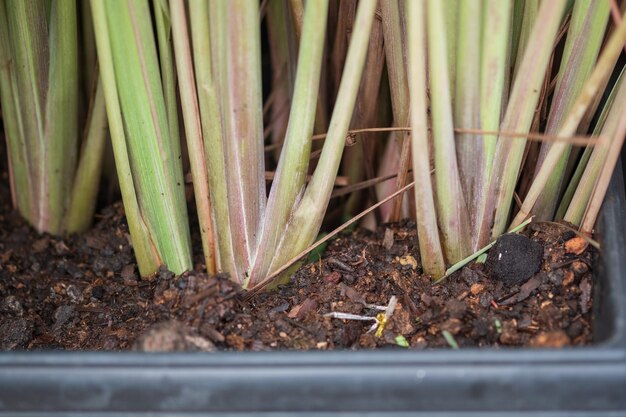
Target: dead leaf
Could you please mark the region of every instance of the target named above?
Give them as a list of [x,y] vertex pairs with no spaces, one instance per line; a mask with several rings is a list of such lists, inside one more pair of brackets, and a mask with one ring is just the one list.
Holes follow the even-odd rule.
[[549,348],[561,348],[567,346],[571,344],[570,340],[566,333],[561,330],[556,331],[541,333],[532,338],[530,342],[530,346],[534,347]]
[[392,229],[386,228],[385,231],[384,237],[382,243],[383,247],[388,250],[393,246],[394,242],[394,233]]
[[522,285],[519,292],[501,302],[500,301],[500,305],[509,305],[517,303],[524,300],[529,297],[532,292],[541,285],[542,280],[540,276],[535,276]]
[[564,286],[568,286],[572,284],[574,281],[574,273],[570,270],[568,270],[564,272],[564,277],[562,281],[562,285]]
[[305,316],[308,312],[313,310],[317,308],[317,302],[311,298],[307,298],[304,302],[292,308],[292,310],[288,313],[288,317],[293,319],[296,318],[301,318]]
[[579,255],[583,253],[587,247],[589,243],[583,237],[577,236],[565,242],[565,249],[566,253],[574,254]]
[[38,253],[42,252],[48,248],[49,243],[49,239],[45,237],[36,241],[32,244],[32,248],[34,253]]
[[405,255],[405,256],[399,258],[398,260],[400,264],[404,266],[407,265],[411,265],[412,269],[414,270],[416,269],[418,265],[416,260],[413,256],[409,255]]
[[337,271],[334,271],[330,273],[323,278],[325,282],[336,284],[340,281],[342,277],[341,273]]
[[470,288],[470,292],[474,295],[476,295],[480,293],[484,290],[484,284],[478,283],[473,283]]
[[364,296],[353,288],[349,286],[342,283],[340,286],[342,295],[348,297],[351,301],[362,304],[366,304],[367,303]]
[[589,311],[591,297],[592,287],[591,283],[588,277],[586,277],[580,282],[579,287],[581,291],[580,297],[579,301],[582,313],[585,314]]

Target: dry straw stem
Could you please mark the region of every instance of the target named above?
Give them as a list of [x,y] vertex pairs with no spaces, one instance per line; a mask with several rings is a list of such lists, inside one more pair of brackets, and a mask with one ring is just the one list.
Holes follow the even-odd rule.
[[[391,98],[391,103],[393,115],[393,122],[395,126],[405,126],[409,124],[409,98],[405,56],[406,44],[402,29],[402,20],[400,10],[400,2],[393,0],[380,0],[387,69]],[[406,185],[408,170],[411,164],[410,137],[408,131],[392,134],[391,139],[401,144],[401,150],[399,168],[399,173],[396,183],[396,190]],[[401,210],[403,198],[401,196],[394,200],[392,211],[389,221],[399,221],[401,216]]]

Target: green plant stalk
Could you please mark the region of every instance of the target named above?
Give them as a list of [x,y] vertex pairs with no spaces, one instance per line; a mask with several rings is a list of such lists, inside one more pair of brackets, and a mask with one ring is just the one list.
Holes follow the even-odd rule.
[[79,56],[81,59],[80,64],[83,77],[83,91],[87,92],[87,97],[83,97],[86,101],[91,99],[91,94],[95,87],[98,76],[97,54],[96,49],[91,8],[89,0],[80,0],[79,4],[80,18]]
[[[485,0],[483,11],[483,19],[481,45],[480,90],[480,127],[486,131],[498,131],[501,118],[505,92],[505,81],[508,68],[508,51],[510,35],[512,0]],[[483,163],[485,185],[489,182],[496,146],[497,135],[483,135],[484,158]]]
[[[467,1],[457,0],[447,0],[442,2],[441,6],[443,9],[443,25],[440,29],[445,27],[446,47],[446,59],[448,70],[449,91],[452,92],[456,91],[457,59],[458,46],[457,45],[459,22],[459,11],[461,3],[467,3]],[[451,96],[451,103],[452,108],[455,104],[454,101],[455,97]]]
[[18,208],[23,217],[33,224],[35,220],[34,190],[33,179],[31,175],[30,159],[24,131],[24,122],[20,110],[20,94],[18,93],[17,76],[11,55],[11,49],[8,26],[7,13],[5,0],[0,2],[0,101],[2,105],[3,121],[6,138],[12,199],[14,207]]
[[[284,139],[288,123],[296,66],[296,46],[293,45],[295,36],[290,31],[291,17],[289,13],[287,0],[270,0],[267,7],[266,17],[272,73],[271,106],[270,116],[266,127],[270,129],[270,142],[276,144],[281,144]],[[277,149],[274,155],[277,160],[281,151]]]
[[101,83],[97,82],[96,88],[88,119],[85,136],[74,180],[71,196],[71,200],[65,221],[65,232],[70,233],[78,233],[86,231],[90,226],[95,212],[101,177],[104,153],[106,142],[108,127],[103,88]]
[[237,277],[241,280],[248,279],[261,230],[261,225],[266,204],[264,164],[261,73],[260,28],[258,4],[243,0],[219,0],[214,3],[210,13],[212,31],[211,36],[214,72],[219,91],[225,161],[227,161],[226,181],[228,193],[229,211]]
[[319,231],[325,211],[328,205],[341,159],[345,138],[354,108],[367,51],[368,42],[377,4],[376,0],[362,0],[359,4],[353,31],[340,86],[328,133],[317,167],[309,184],[294,210],[272,263],[269,269],[270,273],[276,270],[313,242]]
[[[392,0],[381,0],[380,4],[383,24],[383,32],[392,109],[393,115],[393,127],[408,126],[409,118],[409,97],[407,76],[404,52],[406,43],[402,31],[402,22],[400,13],[399,2]],[[406,185],[409,167],[411,163],[410,140],[409,132],[395,132],[390,135],[390,140],[398,143],[389,146],[394,146],[401,150],[397,177],[395,187],[399,189]],[[388,219],[392,221],[400,221],[403,195],[394,200],[392,212]]]
[[[319,133],[326,132],[328,123],[327,117],[326,100],[326,84],[325,80],[326,76],[326,58],[324,58],[322,65],[322,72],[315,116],[315,125],[314,132]],[[292,24],[289,26],[293,32],[295,39],[296,46],[300,44],[300,42],[302,31],[304,8],[302,0],[289,0],[289,6]],[[320,143],[313,143],[313,150],[321,149]]]
[[[584,151],[579,160],[575,170],[571,177],[570,181],[558,208],[555,218],[557,220],[563,219],[568,209],[584,173],[595,147],[587,146]],[[613,87],[607,99],[603,104],[603,108],[593,129],[592,136],[597,136],[601,135],[605,125],[606,120],[614,102],[616,94],[623,80],[624,74],[624,68],[619,77],[617,82]],[[581,207],[581,217],[585,207]],[[584,118],[581,124],[586,122]],[[594,101],[593,105],[597,104]]]
[[44,216],[42,229],[57,234],[62,232],[63,221],[70,202],[72,185],[77,163],[78,134],[78,91],[79,87],[78,64],[78,28],[76,3],[72,0],[61,0],[51,3],[49,32],[50,40],[50,52],[48,87],[45,105],[45,131],[46,137],[44,157],[47,170],[45,192],[41,197],[49,199],[48,210]]
[[[613,34],[607,43],[592,73],[580,89],[580,93],[569,109],[567,115],[564,119],[558,132],[558,136],[565,137],[574,135],[578,126],[598,92],[605,79],[610,76],[617,58],[620,54],[626,38],[626,19]],[[569,147],[568,142],[562,141],[553,144],[547,154],[543,164],[535,177],[520,209],[512,224],[513,227],[521,223],[531,212],[541,194],[546,192],[546,186],[550,178],[554,177],[554,171],[559,168],[558,162]]]
[[128,135],[127,142],[139,206],[164,263],[172,272],[181,273],[192,268],[189,226],[187,217],[179,139],[171,137],[158,62],[149,9],[147,2],[131,2],[125,2],[124,7],[107,3],[107,15],[110,31],[116,80],[119,86],[120,103]]
[[328,0],[307,3],[304,15],[301,43],[299,50],[298,63],[292,105],[284,144],[274,178],[269,197],[259,245],[256,254],[254,266],[251,271],[249,285],[252,287],[265,278],[267,274],[294,207],[305,186],[312,143],[311,137],[313,133],[321,70],[328,10]]
[[[518,71],[519,76],[515,78],[505,114],[500,129],[502,131],[528,133],[534,116],[548,63],[553,50],[544,46],[550,45],[554,42],[565,6],[565,0],[556,0],[542,3],[540,10]],[[527,140],[523,137],[510,139],[506,138],[498,138],[493,170],[490,179],[489,190],[479,212],[480,213],[478,247],[484,246],[487,242],[496,238],[506,230],[515,186],[522,161]]]
[[524,14],[525,4],[528,2],[525,0],[512,0],[511,21],[511,33],[510,52],[510,57],[517,57],[517,52],[521,37]]
[[454,263],[468,255],[470,249],[469,220],[465,198],[462,191],[456,156],[449,83],[446,70],[448,66],[446,59],[446,36],[444,32],[443,9],[441,1],[436,0],[427,2],[427,29],[430,87],[435,94],[431,94],[432,131],[434,147],[436,204],[440,229],[442,237],[443,249],[447,262]]
[[[562,127],[566,117],[589,75],[593,69],[604,35],[609,15],[609,2],[585,0],[575,3],[559,72],[556,88],[549,115],[545,132],[550,135],[554,134]],[[532,211],[539,220],[552,219],[558,200],[555,196],[560,195],[566,168],[572,146],[566,146],[542,193],[535,204]],[[541,169],[553,143],[544,141],[539,154],[535,174]],[[614,55],[616,60],[619,55]],[[610,67],[614,67],[615,61]]]
[[195,73],[199,106],[208,180],[209,196],[211,203],[214,239],[217,243],[216,268],[219,272],[228,272],[234,279],[238,279],[233,243],[232,232],[229,214],[224,147],[222,141],[222,128],[218,96],[218,91],[216,87],[212,72],[213,65],[211,51],[212,35],[220,35],[215,31],[211,33],[208,2],[201,0],[190,0],[189,5],[189,11]]
[[[170,13],[167,0],[152,0],[153,9],[155,18],[158,52],[163,93],[165,104],[168,124],[171,138],[180,138],[178,115],[178,105],[177,88],[176,71],[172,47],[172,25]],[[172,143],[175,156],[181,154],[180,143],[177,139]]]
[[445,264],[437,224],[437,217],[431,181],[429,141],[427,116],[426,77],[426,60],[425,53],[426,45],[425,10],[424,3],[411,0],[406,0],[408,60],[409,68],[413,68],[408,77],[410,100],[410,117],[411,129],[413,174],[415,181],[414,194],[416,209],[416,216],[420,253],[424,272],[436,279],[440,278],[445,272]]
[[105,104],[115,159],[118,178],[133,247],[138,264],[139,271],[142,276],[147,276],[157,271],[162,262],[161,258],[139,209],[126,141],[126,137],[116,82],[105,7],[105,3],[98,0],[91,0],[94,28],[101,78],[105,99]]
[[[198,102],[186,16],[185,7],[182,0],[170,0],[170,6],[172,29],[172,35],[175,48],[175,60],[177,69],[181,99],[181,104],[193,181],[194,193],[198,215],[204,257],[208,275],[213,275],[217,272],[216,263],[217,254],[215,244],[215,233],[213,229],[211,203],[209,195],[208,176]],[[207,13],[204,19],[208,19]]]
[[[499,130],[502,114],[507,104],[512,70],[511,65],[512,44],[516,45],[520,35],[524,4],[519,1],[497,0],[486,0],[483,9],[483,20],[480,78],[480,117],[481,129],[495,132]],[[483,167],[484,173],[478,194],[478,204],[475,209],[471,226],[472,234],[472,250],[476,250],[484,241],[481,237],[481,230],[485,207],[493,203],[493,196],[489,194],[489,190],[497,142],[497,135],[483,135]],[[511,21],[518,16],[517,21]]]
[[[63,218],[68,205],[71,183],[75,168],[78,131],[78,71],[77,18],[76,3],[66,0],[53,3],[48,13],[35,1],[7,2],[7,19],[16,76],[15,92],[21,96],[15,101],[20,106],[14,110],[21,113],[20,120],[30,171],[33,200],[29,209],[20,209],[37,230],[58,234],[62,232]],[[20,178],[15,181],[24,182]]]
[[[491,22],[482,22],[482,0],[460,2],[459,13],[459,22],[456,61],[456,80],[454,94],[453,122],[455,126],[471,129],[481,129],[481,66],[480,57],[482,52],[481,43],[481,26],[488,24],[491,28]],[[475,224],[478,216],[477,210],[486,187],[484,163],[485,155],[485,145],[478,134],[456,133],[455,138],[456,155],[461,188],[467,207],[469,224]],[[470,248],[474,247],[473,241]]]
[[564,216],[564,220],[576,225],[580,225],[583,220],[587,206],[591,197],[596,183],[605,162],[607,158],[610,147],[611,139],[615,136],[620,119],[626,108],[626,84],[623,73],[615,89],[616,90],[615,97],[610,106],[605,107],[608,111],[606,120],[600,133],[600,140],[594,148],[584,170],[568,208]]
[[107,2],[105,7],[120,106],[124,117],[126,144],[133,174],[133,181],[137,194],[137,201],[152,240],[163,262],[172,272],[181,273],[192,268],[190,239],[182,175],[181,155],[175,151],[181,148],[172,143],[180,139],[171,137],[168,122],[149,8],[147,2],[125,2],[121,5]]
[[[519,20],[519,36],[511,51],[511,58],[513,59],[514,79],[517,78],[519,68],[522,62],[528,46],[532,32],[536,24],[539,12],[540,4],[539,0],[517,0],[515,1],[523,3],[523,12],[521,16],[514,14],[514,18]],[[516,7],[516,12],[518,11]]]

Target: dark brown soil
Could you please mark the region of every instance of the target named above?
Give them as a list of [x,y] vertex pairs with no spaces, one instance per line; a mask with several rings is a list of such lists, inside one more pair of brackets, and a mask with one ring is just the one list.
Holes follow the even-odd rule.
[[[429,278],[420,274],[415,225],[411,221],[381,228],[375,233],[362,230],[335,239],[319,261],[301,266],[290,285],[246,301],[237,285],[224,276],[208,277],[200,271],[176,277],[164,270],[148,281],[138,277],[121,204],[107,208],[98,218],[95,227],[85,235],[62,238],[38,235],[10,210],[10,197],[5,186],[0,189],[0,350],[29,349],[106,350],[201,350],[342,349],[407,346],[411,348],[489,346],[529,346],[558,347],[591,343],[592,251],[563,226],[535,223],[524,233],[534,242],[529,247],[539,248],[539,271],[513,285],[516,279],[495,280],[485,264],[474,264],[459,271],[439,285],[433,286]],[[381,330],[368,332],[379,312],[373,305],[386,306],[395,295],[398,305]],[[325,316],[333,311],[368,317],[370,321],[345,320]],[[201,258],[197,258],[197,271],[201,270]]]

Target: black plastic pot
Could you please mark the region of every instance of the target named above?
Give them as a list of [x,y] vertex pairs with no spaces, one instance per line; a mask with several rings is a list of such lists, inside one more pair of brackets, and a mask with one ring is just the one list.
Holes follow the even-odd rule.
[[444,416],[495,416],[547,414],[553,416],[626,415],[626,207],[621,169],[615,175],[599,221],[599,236],[603,250],[596,272],[594,327],[595,344],[589,347],[557,350],[507,349],[414,351],[302,352],[187,354],[91,353],[0,353],[0,416],[151,416],[259,415],[286,416],[290,415],[395,416],[405,415]]

